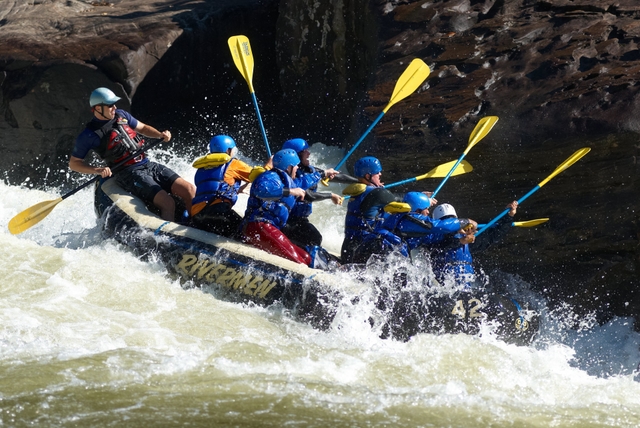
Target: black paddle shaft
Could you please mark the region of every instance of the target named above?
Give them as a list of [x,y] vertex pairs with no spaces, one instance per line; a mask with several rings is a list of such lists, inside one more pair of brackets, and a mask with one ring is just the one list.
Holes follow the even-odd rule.
[[[163,139],[158,139],[158,140],[146,145],[146,146],[139,149],[125,158],[112,167],[113,172],[116,172],[128,162],[141,154],[146,151],[149,150],[164,141]],[[74,189],[69,192],[61,197],[62,201],[63,200],[71,196],[100,179],[102,177],[98,174],[97,176]]]

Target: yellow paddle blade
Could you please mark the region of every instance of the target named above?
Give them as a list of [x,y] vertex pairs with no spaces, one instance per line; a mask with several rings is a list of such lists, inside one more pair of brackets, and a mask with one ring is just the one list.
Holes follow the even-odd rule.
[[55,207],[59,203],[63,200],[61,197],[55,200],[45,201],[37,204],[21,212],[9,221],[8,227],[11,234],[18,234],[23,232],[43,220]]
[[[433,169],[427,173],[416,177],[416,181],[421,180],[426,178],[437,177],[445,177],[457,162],[457,159],[438,166]],[[451,174],[451,176],[459,175],[465,173],[470,172],[474,169],[468,162],[463,160],[456,168]]]
[[409,65],[400,77],[396,84],[391,98],[387,106],[382,110],[385,114],[390,107],[399,101],[405,98],[415,91],[430,74],[430,69],[421,59],[415,58]]
[[523,221],[513,222],[513,226],[520,227],[533,227],[546,222],[550,219],[548,218],[541,218],[539,219],[531,220],[527,221]]
[[578,150],[554,170],[548,177],[538,184],[538,188],[543,186],[554,177],[562,172],[575,163],[584,156],[589,153],[591,149],[587,147],[588,148],[583,148]]
[[[469,138],[469,144],[466,149],[460,157],[459,162],[463,161],[462,160],[475,144],[476,144],[489,133],[492,128],[498,120],[498,116],[489,116],[480,120],[472,132]],[[435,197],[449,177],[454,174],[449,174],[444,178],[440,184],[433,193],[432,197]]]
[[470,135],[469,140],[469,144],[464,154],[468,153],[472,147],[488,134],[499,119],[497,116],[487,116],[480,120]]
[[250,93],[255,93],[252,84],[252,78],[254,65],[254,61],[250,44],[248,38],[242,35],[233,36],[228,39],[228,43],[235,65],[241,73],[249,86]]

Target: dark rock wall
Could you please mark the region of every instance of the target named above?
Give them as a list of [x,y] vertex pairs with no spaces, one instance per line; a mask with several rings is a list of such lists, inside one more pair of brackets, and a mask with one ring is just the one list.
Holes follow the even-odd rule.
[[347,146],[358,137],[353,134],[353,118],[363,120],[362,116],[353,113],[362,111],[365,91],[373,77],[376,66],[377,48],[377,21],[367,0],[296,1],[280,0],[276,39],[276,50],[279,69],[280,85],[283,91],[282,110],[287,112],[291,126],[291,136],[303,136],[313,141],[321,141],[331,145]]
[[[517,220],[550,216],[550,222],[533,229],[514,228],[505,243],[475,257],[483,264],[519,275],[555,303],[567,302],[583,312],[598,311],[602,321],[613,315],[640,316],[640,300],[636,294],[640,266],[638,196],[639,151],[640,7],[635,0],[435,0],[427,1],[337,0],[225,1],[141,0],[99,2],[54,0],[34,3],[20,0],[0,4],[0,142],[5,154],[0,160],[7,182],[70,187],[78,177],[63,173],[75,136],[89,117],[87,96],[96,86],[109,86],[126,99],[122,105],[148,124],[172,129],[175,137],[169,148],[188,155],[200,154],[211,135],[222,132],[233,134],[244,152],[261,159],[265,151],[246,83],[234,66],[226,43],[229,36],[243,34],[249,37],[255,58],[254,85],[272,149],[277,150],[284,139],[298,136],[350,148],[388,102],[396,81],[413,57],[423,58],[433,72],[417,92],[392,107],[346,165],[367,153],[382,159],[386,182],[422,174],[440,163],[458,158],[466,148],[470,131],[482,116],[499,115],[499,124],[465,157],[475,168],[472,173],[450,179],[437,198],[455,205],[459,213],[485,223],[500,212],[507,202],[522,197],[578,148],[589,146],[592,153],[549,182],[522,204]],[[397,190],[401,191],[434,189],[440,182],[424,181]]]
[[274,52],[277,11],[277,1],[244,4],[230,4],[223,8],[203,9],[199,14],[191,13],[181,15],[177,19],[184,31],[140,85],[133,100],[133,114],[142,117],[148,117],[159,123],[170,124],[176,137],[175,148],[183,153],[202,155],[211,136],[221,133],[232,135],[244,153],[259,159],[267,156],[247,84],[233,62],[228,43],[229,36],[244,35],[249,38],[254,59],[254,72],[252,81],[267,131],[274,147],[279,147],[277,127],[273,125],[281,120],[278,107],[282,96]]

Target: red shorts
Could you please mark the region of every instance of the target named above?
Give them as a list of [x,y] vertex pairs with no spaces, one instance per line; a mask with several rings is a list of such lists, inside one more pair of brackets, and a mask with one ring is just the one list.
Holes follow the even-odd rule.
[[267,252],[308,266],[311,262],[311,257],[306,251],[292,243],[279,229],[270,223],[260,222],[251,222],[245,227],[244,234],[245,242],[250,244]]

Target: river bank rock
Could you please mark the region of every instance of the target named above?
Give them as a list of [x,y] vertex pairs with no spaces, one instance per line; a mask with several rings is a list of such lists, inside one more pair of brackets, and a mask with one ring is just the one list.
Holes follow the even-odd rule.
[[[583,314],[596,311],[603,321],[614,315],[640,317],[637,276],[640,268],[640,220],[637,209],[639,154],[640,5],[632,0],[472,0],[392,1],[338,0],[311,2],[305,0],[237,1],[38,1],[14,0],[0,4],[0,142],[6,153],[0,160],[7,182],[69,187],[77,184],[77,177],[66,175],[66,163],[75,137],[89,118],[88,95],[96,86],[112,87],[135,116],[157,128],[169,127],[176,136],[170,147],[181,153],[202,154],[203,145],[213,133],[232,133],[244,152],[259,160],[266,154],[246,83],[233,65],[226,43],[229,36],[244,33],[251,40],[255,61],[254,84],[271,144],[276,150],[285,139],[299,136],[349,149],[388,102],[396,81],[413,58],[421,58],[431,67],[431,75],[417,92],[392,106],[346,165],[367,153],[382,159],[387,183],[423,173],[438,164],[458,158],[466,148],[470,132],[482,116],[497,115],[500,122],[465,158],[475,167],[472,173],[450,179],[437,198],[455,205],[459,213],[485,223],[500,212],[508,202],[526,194],[577,149],[591,146],[592,152],[551,181],[521,205],[517,219],[548,217],[552,220],[534,229],[515,228],[506,241],[476,259],[481,263],[522,277],[557,304],[568,302]],[[400,190],[433,189],[440,183],[423,181]]]

